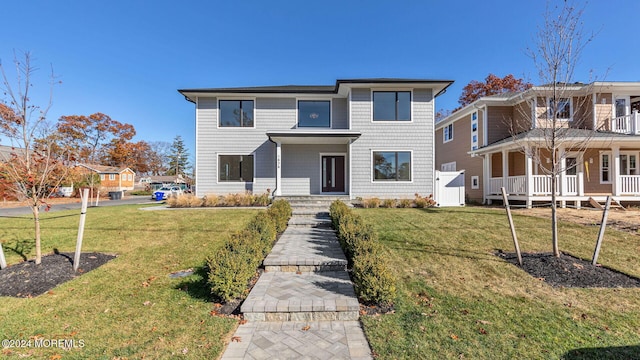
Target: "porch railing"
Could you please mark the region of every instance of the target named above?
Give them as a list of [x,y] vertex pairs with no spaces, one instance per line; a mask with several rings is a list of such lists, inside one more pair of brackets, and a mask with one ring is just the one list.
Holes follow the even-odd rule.
[[[532,175],[532,195],[550,195],[552,192],[552,185],[551,176],[545,175]],[[507,177],[506,190],[508,194],[515,195],[527,195],[527,189],[526,176],[511,176]],[[564,195],[578,195],[578,175],[565,175],[565,188]],[[499,194],[501,193],[500,189],[503,185],[503,178],[490,178],[490,194]],[[636,184],[638,190],[640,191],[640,175]],[[558,180],[558,190],[556,194],[560,194],[561,183]]]
[[612,120],[611,128],[613,132],[625,134],[640,134],[640,115],[636,109],[631,114],[614,118]]
[[640,195],[640,175],[620,175],[620,187],[621,185],[620,194],[629,194]]

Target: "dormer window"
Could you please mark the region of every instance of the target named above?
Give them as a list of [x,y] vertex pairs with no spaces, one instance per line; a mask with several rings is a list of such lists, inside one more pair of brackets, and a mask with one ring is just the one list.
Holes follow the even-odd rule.
[[553,118],[553,112],[555,111],[557,120],[566,121],[572,121],[572,103],[571,98],[558,98],[554,100],[553,98],[547,98],[548,114],[548,118],[551,119]]
[[373,91],[373,121],[411,121],[411,91]]

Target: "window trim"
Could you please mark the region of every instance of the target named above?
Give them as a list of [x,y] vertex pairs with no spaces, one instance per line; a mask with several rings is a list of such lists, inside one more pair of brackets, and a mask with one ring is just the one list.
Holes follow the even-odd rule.
[[[558,97],[557,100],[568,99],[569,101],[569,118],[564,118],[558,117],[557,120],[560,121],[565,122],[569,122],[573,121],[574,112],[573,111],[573,97]],[[546,100],[547,112],[547,120],[552,120],[551,106],[550,105],[551,97],[547,97]]]
[[[216,184],[254,184],[256,179],[256,153],[254,152],[249,153],[225,152],[221,152],[216,154]],[[253,156],[253,181],[220,181],[220,156]]]
[[[349,175],[348,171],[349,157],[347,152],[320,152],[318,157],[319,175],[319,194],[349,194],[348,184]],[[344,156],[344,181],[345,191],[336,193],[332,192],[323,192],[322,189],[323,172],[322,165],[322,156]]]
[[[397,184],[399,183],[404,184],[409,184],[414,182],[414,158],[412,149],[395,149],[380,148],[376,149],[370,149],[370,168],[371,184]],[[410,152],[410,180],[375,180],[375,171],[374,166],[375,162],[374,155],[375,152]]]
[[[479,130],[478,111],[475,111],[471,113],[470,117],[471,121],[470,122],[471,134],[470,138],[471,144],[470,149],[471,147],[471,151],[476,151],[479,147]],[[474,132],[474,130],[474,123],[476,128]],[[474,134],[475,136],[475,142],[474,139]],[[474,120],[474,116],[475,114],[475,118]]]
[[[312,98],[296,97],[296,128],[309,129],[333,129],[333,98],[325,99],[316,98]],[[329,127],[319,126],[299,126],[299,105],[300,101],[318,101],[329,102]],[[255,119],[254,122],[255,124]]]
[[475,175],[477,176],[471,176],[471,184],[470,182],[471,188],[472,190],[476,190],[480,189],[479,176]]
[[[454,123],[451,123],[443,127],[443,143],[447,143],[453,141],[454,137]],[[448,133],[450,134],[448,141],[446,135]],[[444,131],[449,128],[451,129],[448,131]]]
[[[216,123],[217,129],[223,129],[225,130],[230,129],[234,130],[241,129],[256,129],[256,125],[257,121],[256,114],[257,102],[256,97],[220,97],[216,99]],[[253,110],[253,127],[246,127],[238,126],[240,127],[225,126],[221,126],[221,119],[220,102],[222,101],[253,101],[254,105]]]
[[[414,122],[414,88],[370,88],[370,118],[371,123],[390,124],[406,124]],[[409,107],[410,115],[409,113],[410,120],[374,120],[374,92],[408,92],[410,96],[410,109]],[[396,111],[397,114],[397,108]]]
[[[613,161],[612,157],[612,153],[607,151],[606,151],[599,153],[599,163],[598,165],[600,184],[611,184],[613,183],[612,178],[612,161]],[[603,181],[603,158],[604,154],[608,156],[608,164],[607,171],[609,175],[609,180],[607,181]]]

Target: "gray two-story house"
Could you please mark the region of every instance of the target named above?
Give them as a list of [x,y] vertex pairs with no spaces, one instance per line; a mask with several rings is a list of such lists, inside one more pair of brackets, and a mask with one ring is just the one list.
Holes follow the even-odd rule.
[[362,197],[398,198],[433,194],[434,154],[434,120],[435,98],[453,82],[448,80],[392,79],[339,79],[333,86],[281,86],[193,89],[178,90],[196,106],[196,195],[270,191],[273,196],[310,195],[347,195],[351,198]]

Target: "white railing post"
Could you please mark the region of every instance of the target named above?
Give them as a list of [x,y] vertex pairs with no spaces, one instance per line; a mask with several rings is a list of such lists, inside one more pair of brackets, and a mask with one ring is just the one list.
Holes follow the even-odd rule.
[[637,110],[634,110],[632,114],[633,133],[637,135],[638,134],[640,133],[640,125],[638,122],[640,119],[639,114]]

